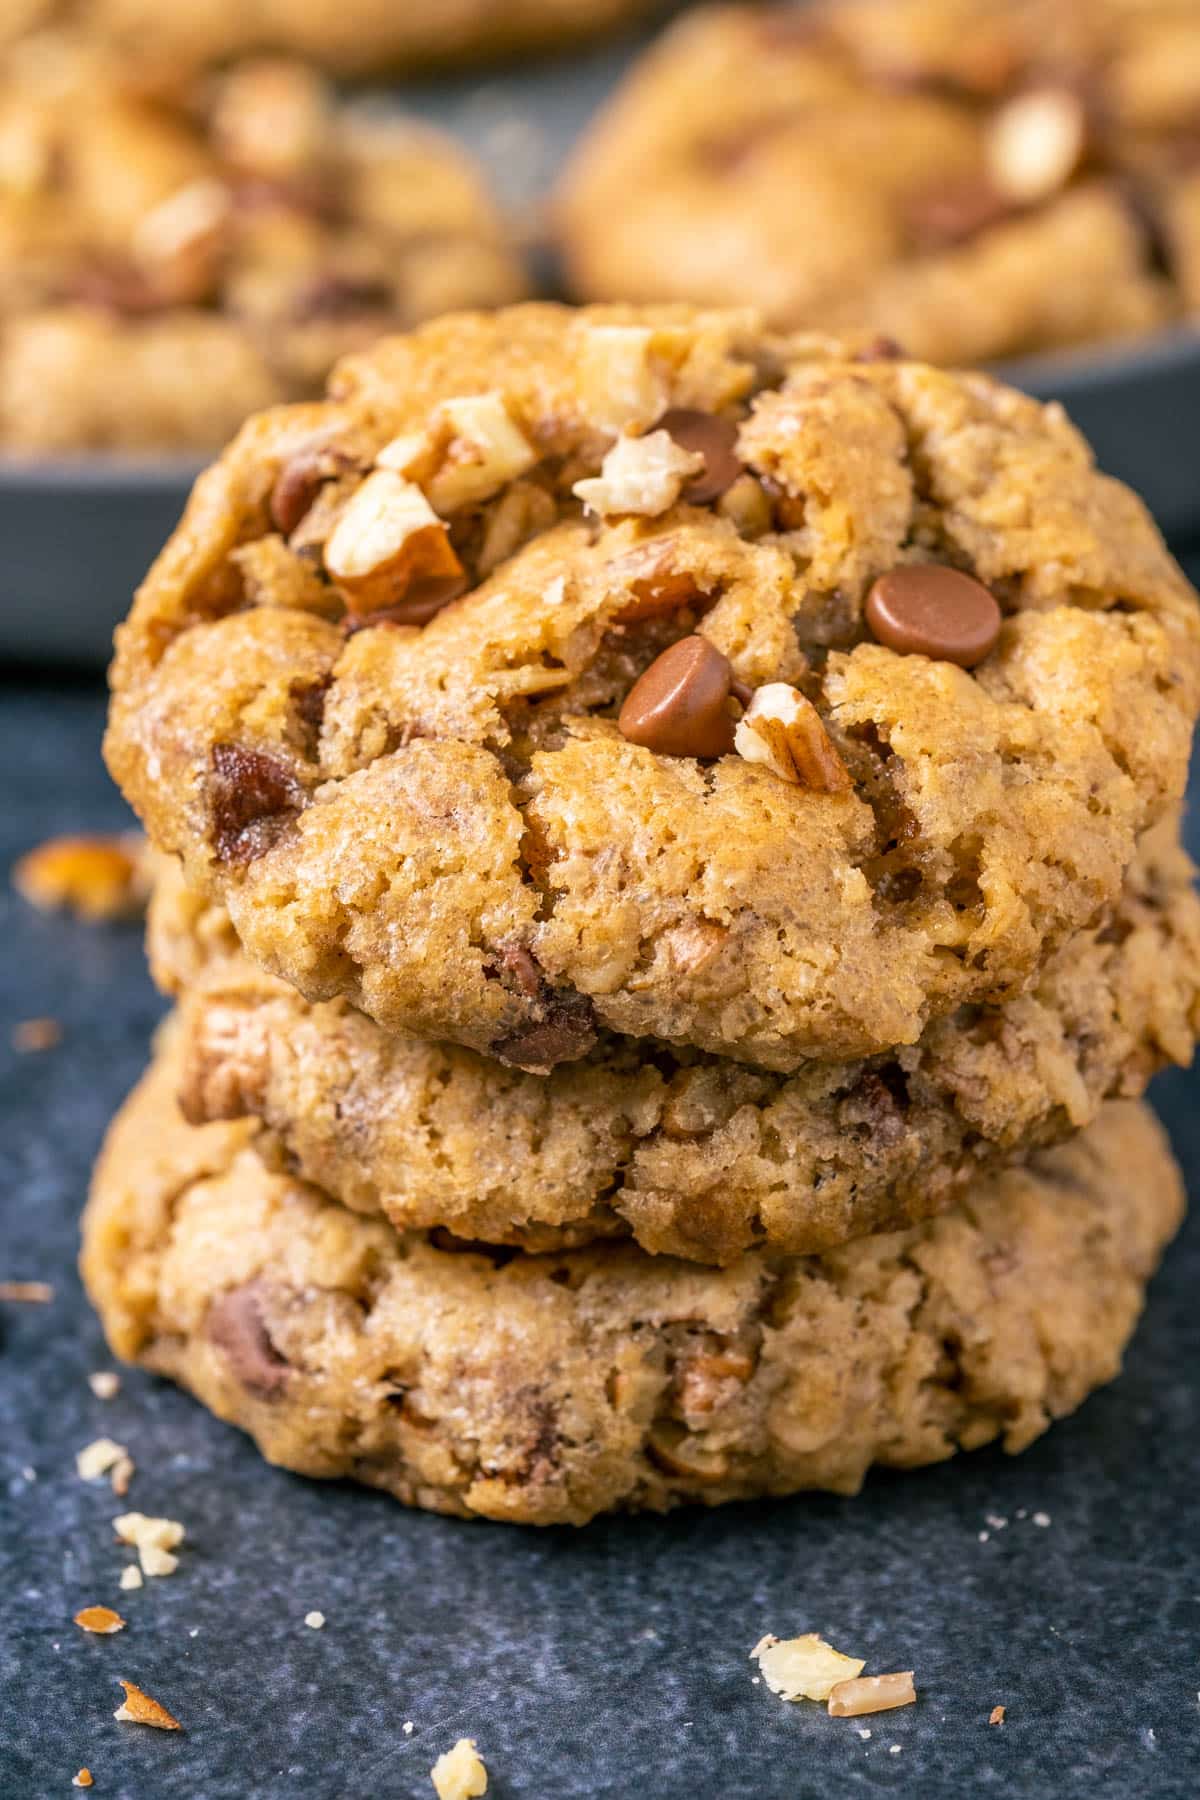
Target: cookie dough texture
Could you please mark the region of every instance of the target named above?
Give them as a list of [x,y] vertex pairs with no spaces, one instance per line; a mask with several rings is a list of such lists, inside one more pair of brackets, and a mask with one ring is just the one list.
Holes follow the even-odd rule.
[[[586,1053],[601,1030],[702,1048],[786,1073],[813,1057],[848,1060],[915,1043],[930,1020],[1024,992],[1054,949],[1115,905],[1139,835],[1181,794],[1197,697],[1197,601],[1135,496],[1101,474],[1066,417],[985,378],[861,355],[822,340],[770,337],[750,314],[541,306],[444,319],[342,363],[325,404],[271,411],[251,421],[207,474],[119,632],[107,757],[158,848],[181,855],[190,886],[224,902],[250,958],[315,1001],[344,996],[392,1032],[458,1042],[515,1065],[543,1069]],[[844,790],[818,793],[736,753],[705,762],[628,743],[615,720],[634,681],[666,646],[693,632],[723,653],[746,688],[789,682],[806,696],[850,778]],[[646,514],[584,512],[573,488],[594,478],[620,430],[645,434],[672,407],[713,414],[737,428],[738,480],[702,505],[650,488]],[[948,562],[987,585],[1006,614],[997,647],[972,671],[872,642],[862,619],[870,584],[897,564]],[[405,559],[434,546],[460,563],[467,591],[421,626],[391,622],[361,590],[375,558],[395,594]],[[408,538],[396,521],[426,515]]]
[[897,337],[912,354],[947,363],[981,361],[1138,334],[1200,311],[1200,176],[1195,123],[1200,113],[1200,14],[1194,6],[1126,0],[829,0],[807,8],[713,7],[688,14],[644,56],[577,148],[559,195],[559,227],[570,279],[580,298],[756,303],[781,327],[870,327]]
[[211,81],[154,87],[136,80],[122,61],[71,39],[39,36],[0,56],[0,449],[27,455],[92,450],[215,450],[254,410],[317,394],[338,355],[454,306],[504,304],[522,293],[523,273],[480,175],[451,140],[416,124],[341,107],[300,64],[257,61]]
[[5,0],[5,16],[0,19],[0,45],[34,25],[69,20],[79,29],[125,55],[180,67],[206,64],[266,51],[301,56],[345,76],[362,76],[558,46],[608,30],[651,11],[651,0],[435,0],[425,7],[398,0],[11,0]]
[[1200,1025],[1200,904],[1171,820],[1142,845],[1114,915],[1050,958],[1030,992],[998,1007],[970,1008],[931,1024],[911,1050],[866,1061],[812,1064],[791,1076],[761,1073],[726,1060],[612,1038],[546,1077],[508,1068],[461,1047],[397,1039],[342,1000],[314,1005],[241,958],[227,914],[190,894],[171,865],[160,875],[150,912],[149,943],[155,975],[170,992],[181,990],[178,1097],[194,1124],[250,1116],[265,1122],[288,1167],[357,1212],[384,1216],[400,1230],[441,1228],[457,1237],[544,1251],[598,1237],[631,1235],[647,1250],[721,1264],[756,1246],[805,1254],[934,1215],[990,1170],[1091,1123],[1110,1096],[1137,1097],[1163,1061],[1188,1062]]
[[85,1216],[84,1277],[115,1353],[182,1382],[219,1416],[247,1429],[270,1461],[316,1477],[348,1476],[434,1510],[531,1523],[584,1522],[599,1512],[820,1488],[855,1493],[872,1463],[912,1468],[997,1439],[1016,1452],[1116,1373],[1151,1271],[1182,1213],[1181,1181],[1153,1116],[1130,1103],[1113,1106],[1070,1144],[976,1189],[960,1208],[908,1232],[867,1238],[815,1260],[750,1255],[718,1272],[612,1245],[542,1257],[452,1253],[347,1211],[293,1177],[269,1171],[256,1153],[253,1122],[187,1127],[174,1109],[170,1061],[157,1065],[113,1125]]

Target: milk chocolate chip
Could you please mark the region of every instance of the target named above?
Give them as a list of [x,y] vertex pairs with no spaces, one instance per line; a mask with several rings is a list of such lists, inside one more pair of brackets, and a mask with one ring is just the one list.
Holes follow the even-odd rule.
[[218,858],[225,863],[246,864],[265,852],[304,804],[304,791],[287,765],[266,753],[235,744],[220,743],[213,746],[208,781],[208,796],[213,842]]
[[733,750],[734,722],[728,707],[733,678],[729,660],[702,636],[692,634],[669,647],[649,666],[631,689],[619,714],[618,728],[626,740],[661,754],[699,758],[717,758]]
[[995,646],[1003,618],[998,604],[988,589],[968,575],[939,564],[901,565],[875,581],[868,595],[865,612],[868,627],[879,642],[900,653],[917,654],[971,668],[983,660]]
[[224,1352],[238,1381],[249,1390],[263,1396],[275,1395],[285,1386],[290,1366],[272,1342],[263,1319],[257,1283],[251,1283],[224,1292],[209,1304],[205,1321],[205,1330],[209,1340]]
[[743,472],[744,466],[734,451],[739,430],[736,422],[718,415],[694,409],[672,408],[662,415],[653,429],[664,429],[681,449],[704,456],[705,468],[681,490],[680,499],[689,504],[707,504],[720,497]]

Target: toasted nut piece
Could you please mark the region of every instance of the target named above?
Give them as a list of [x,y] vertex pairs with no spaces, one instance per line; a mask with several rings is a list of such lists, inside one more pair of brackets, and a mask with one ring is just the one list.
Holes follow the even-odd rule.
[[135,1722],[166,1730],[182,1730],[181,1725],[163,1706],[133,1683],[121,1679],[120,1684],[125,1691],[125,1701],[114,1713],[113,1717],[122,1722]]
[[836,1687],[859,1675],[865,1665],[864,1660],[848,1657],[836,1651],[814,1632],[789,1640],[780,1640],[768,1633],[749,1653],[758,1662],[763,1679],[772,1691],[790,1702],[804,1698],[816,1701],[827,1700]]
[[13,884],[23,898],[41,910],[66,910],[93,922],[138,916],[144,909],[150,883],[145,841],[136,833],[115,836],[65,836],[48,840],[26,854],[13,869]]
[[232,198],[225,184],[213,178],[202,178],[185,185],[157,205],[139,221],[132,241],[135,258],[171,297],[182,301],[203,298],[215,282],[232,212]]
[[988,1723],[993,1726],[1003,1724],[1006,1716],[1006,1708],[1003,1704],[999,1704],[993,1707],[989,1716]]
[[213,121],[214,136],[226,161],[246,172],[270,179],[286,178],[309,169],[322,155],[329,138],[329,95],[321,78],[298,62],[263,59],[243,62],[220,83]]
[[138,1550],[142,1573],[151,1576],[161,1576],[173,1573],[178,1566],[178,1559],[172,1552],[182,1541],[185,1535],[184,1527],[176,1521],[146,1516],[139,1513],[128,1513],[120,1516],[113,1521],[115,1533],[121,1541],[135,1546]]
[[77,1473],[81,1479],[90,1481],[99,1479],[128,1455],[125,1447],[111,1439],[102,1437],[85,1446],[76,1456]]
[[666,430],[657,430],[640,437],[620,436],[605,456],[599,476],[576,481],[571,491],[592,511],[604,517],[617,514],[660,515],[676,503],[685,484],[704,470],[704,455],[682,449]]
[[104,1605],[96,1605],[83,1608],[74,1617],[74,1622],[85,1631],[95,1634],[105,1635],[117,1632],[124,1628],[126,1621],[117,1613]]
[[745,713],[734,730],[735,749],[747,762],[764,764],[781,779],[823,793],[844,793],[851,787],[850,777],[813,704],[787,683],[769,683],[756,690]]
[[83,1766],[72,1779],[72,1785],[82,1789],[91,1788],[94,1784],[94,1780],[89,1769]]
[[665,1471],[702,1485],[721,1482],[728,1473],[728,1459],[723,1453],[707,1449],[681,1426],[665,1420],[653,1427],[647,1438],[647,1451],[651,1460]]
[[394,439],[377,454],[376,466],[395,471],[421,486],[435,511],[444,516],[489,498],[533,467],[539,459],[538,452],[513,420],[501,394],[493,392],[444,401],[434,412],[428,432]]
[[1086,147],[1087,123],[1083,104],[1079,97],[1066,88],[1050,87],[1027,92],[1014,98],[997,113],[990,126],[987,145],[987,161],[993,181],[1006,196],[1025,205],[1046,198],[1068,182],[1080,164]]
[[401,605],[409,591],[419,583],[432,580],[441,582],[463,576],[462,566],[451,545],[445,524],[435,513],[419,487],[387,469],[376,469],[366,478],[345,507],[325,545],[324,565],[345,596],[349,610],[358,617]]
[[656,364],[653,351],[654,331],[645,326],[589,325],[583,333],[578,349],[578,365],[585,400],[600,427],[615,430],[646,428],[666,410],[669,394],[664,372]]
[[430,1778],[439,1800],[475,1800],[486,1794],[488,1784],[487,1769],[478,1755],[475,1740],[460,1737],[451,1749],[440,1756],[430,1772]]
[[828,1713],[832,1716],[856,1716],[888,1710],[915,1703],[916,1697],[912,1670],[867,1677],[860,1677],[840,1681],[832,1689],[828,1698]]

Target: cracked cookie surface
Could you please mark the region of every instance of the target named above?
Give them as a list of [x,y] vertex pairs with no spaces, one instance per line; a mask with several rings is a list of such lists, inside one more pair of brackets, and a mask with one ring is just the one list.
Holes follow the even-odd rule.
[[315,1005],[245,961],[223,909],[190,894],[173,864],[160,873],[149,913],[148,942],[155,978],[180,998],[178,1094],[192,1123],[252,1116],[265,1122],[290,1169],[359,1213],[381,1214],[400,1230],[439,1228],[460,1238],[543,1251],[607,1236],[632,1235],[646,1250],[723,1264],[757,1245],[804,1254],[939,1213],[980,1176],[1088,1125],[1109,1097],[1137,1097],[1163,1062],[1187,1063],[1200,1027],[1200,903],[1172,821],[1164,821],[1142,845],[1113,916],[1049,958],[1031,991],[1000,1006],[965,1009],[929,1025],[916,1045],[901,1054],[844,1064],[814,1062],[794,1076],[766,1074],[723,1059],[612,1038],[546,1077],[508,1068],[461,1047],[398,1039],[342,1000]]
[[205,83],[143,83],[114,58],[71,39],[35,38],[0,57],[0,448],[22,454],[159,448],[214,451],[254,410],[319,394],[330,367],[345,352],[455,306],[503,304],[519,297],[525,285],[520,263],[479,174],[451,139],[414,123],[368,115],[338,103],[299,63],[251,62]]
[[757,304],[780,326],[878,329],[932,361],[970,363],[1137,335],[1200,312],[1200,13],[1170,0],[829,0],[804,9],[715,7],[687,16],[647,52],[578,147],[559,194],[558,224],[572,285],[581,298]]
[[[780,1070],[912,1044],[933,1017],[1022,992],[1052,950],[1114,905],[1140,833],[1180,795],[1197,701],[1197,601],[1135,496],[1097,471],[1065,416],[992,382],[813,340],[768,337],[749,314],[528,307],[444,319],[341,364],[327,404],[276,410],[251,421],[207,474],[118,634],[108,764],[160,849],[181,854],[190,885],[224,901],[250,957],[315,1000],[344,995],[389,1030],[465,1044],[521,1067],[544,1069],[586,1053],[601,1030],[686,1044]],[[928,655],[894,649],[897,591],[914,630],[927,595],[904,590],[932,564],[939,596]],[[995,624],[967,649],[942,605],[948,571]]]
[[260,1161],[252,1122],[188,1127],[175,1111],[169,1049],[117,1118],[98,1168],[84,1224],[83,1275],[115,1353],[183,1383],[219,1416],[247,1429],[270,1461],[316,1477],[351,1476],[419,1507],[528,1523],[584,1522],[598,1513],[823,1488],[854,1494],[872,1463],[909,1468],[996,1440],[1017,1452],[1114,1374],[1142,1304],[1144,1285],[1182,1214],[1182,1183],[1151,1113],[1128,1102],[1106,1108],[1092,1127],[1028,1167],[979,1184],[950,1214],[902,1233],[878,1235],[815,1259],[752,1254],[719,1272],[613,1245],[546,1256],[452,1253],[353,1213]]

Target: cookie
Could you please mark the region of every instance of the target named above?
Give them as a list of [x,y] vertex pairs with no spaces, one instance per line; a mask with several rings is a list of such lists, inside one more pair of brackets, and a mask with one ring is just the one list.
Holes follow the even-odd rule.
[[205,477],[117,635],[108,765],[159,848],[182,855],[189,884],[224,902],[249,956],[315,1001],[343,995],[392,1032],[459,1042],[512,1065],[541,1070],[586,1054],[602,1030],[705,1049],[781,1071],[915,1044],[930,1019],[1021,993],[1053,950],[1114,905],[1139,834],[1180,795],[1196,706],[1200,610],[1139,501],[1103,475],[1064,415],[986,379],[763,333],[749,314],[539,306],[444,319],[341,364],[326,405],[277,410],[253,420]]
[[1128,337],[1200,312],[1200,10],[1160,0],[828,0],[812,8],[710,8],[684,18],[645,55],[577,147],[558,196],[558,229],[570,284],[581,298],[733,304],[752,299],[779,327],[874,328],[931,361],[970,363]]
[[1157,1122],[1135,1104],[1114,1105],[1070,1144],[975,1189],[964,1206],[908,1232],[870,1237],[818,1259],[787,1259],[754,1252],[725,1271],[706,1270],[616,1244],[544,1257],[448,1251],[352,1213],[258,1158],[252,1122],[188,1127],[174,1110],[170,1060],[159,1062],[112,1126],[84,1220],[83,1274],[115,1354],[182,1382],[219,1416],[247,1429],[270,1461],[316,1477],[348,1476],[433,1510],[531,1523],[584,1522],[599,1512],[820,1488],[855,1493],[872,1463],[912,1468],[997,1439],[1016,1452],[1115,1373],[1142,1304],[1144,1285],[1182,1213],[1181,1181]]
[[[345,76],[364,76],[557,47],[601,33],[653,10],[653,0],[502,0],[441,0],[424,7],[387,0],[195,0],[163,5],[160,0],[5,0],[6,17],[0,21],[0,44],[32,26],[64,19],[125,56],[180,68],[218,62],[265,51],[301,56]],[[10,22],[6,12],[15,4],[17,17]]]
[[1171,821],[1144,843],[1113,916],[1050,957],[1031,992],[997,1007],[967,1009],[931,1024],[911,1050],[864,1062],[811,1064],[793,1076],[767,1074],[721,1059],[613,1038],[546,1077],[506,1068],[461,1047],[397,1039],[343,1001],[313,1005],[242,959],[227,914],[190,894],[171,865],[159,877],[150,910],[149,945],[156,978],[181,999],[179,1099],[192,1123],[252,1116],[266,1122],[290,1169],[359,1213],[381,1214],[401,1230],[439,1228],[458,1237],[545,1251],[603,1236],[632,1235],[647,1251],[724,1264],[753,1246],[806,1254],[938,1213],[983,1174],[1092,1122],[1106,1098],[1137,1096],[1163,1061],[1188,1062],[1200,1025],[1200,905]]
[[520,296],[524,275],[478,172],[449,138],[402,120],[360,114],[336,104],[318,79],[296,63],[246,63],[211,83],[180,84],[168,95],[139,86],[112,59],[68,39],[37,38],[12,51],[0,69],[0,449],[34,455],[80,450],[215,449],[255,410],[317,394],[338,355],[454,306],[499,304]]

